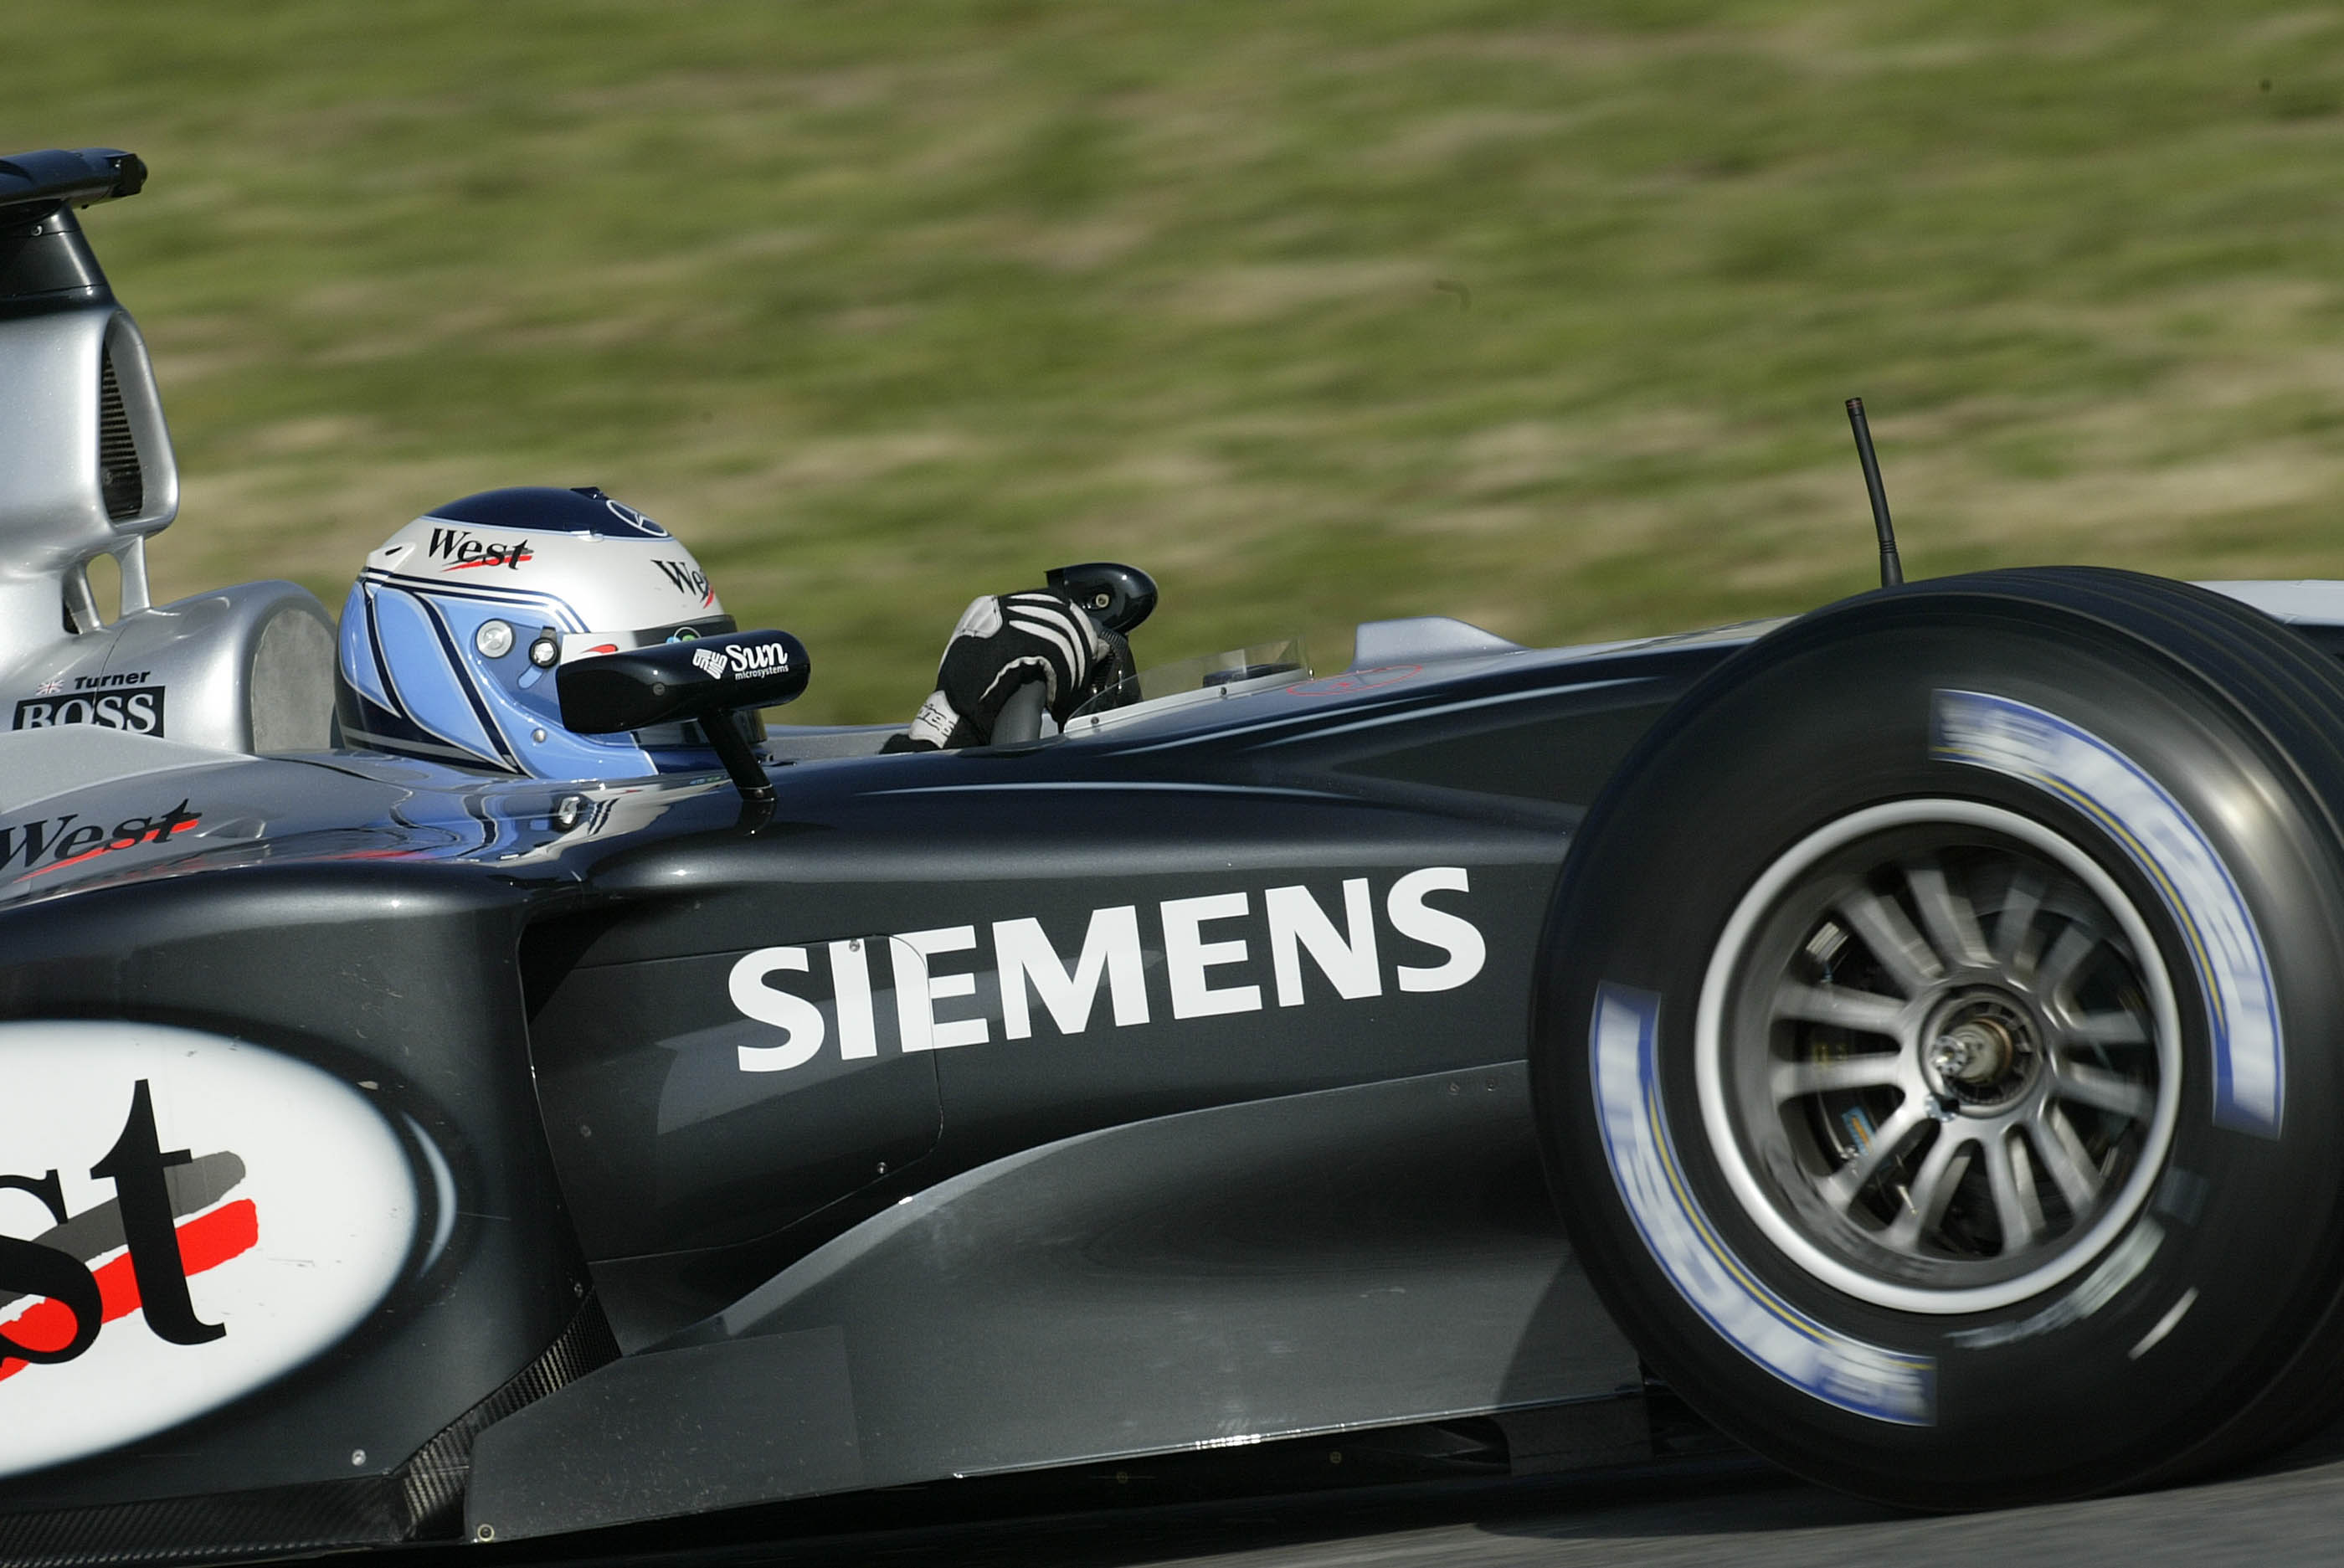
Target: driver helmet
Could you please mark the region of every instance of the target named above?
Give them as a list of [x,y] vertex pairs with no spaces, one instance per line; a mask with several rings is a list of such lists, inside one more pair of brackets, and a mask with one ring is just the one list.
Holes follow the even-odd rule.
[[654,521],[595,488],[514,487],[478,493],[434,509],[404,527],[369,555],[344,605],[338,632],[338,716],[348,745],[556,780],[617,778],[718,766],[697,724],[673,724],[630,733],[589,736],[562,727],[554,672],[565,661],[736,630],[693,555]]

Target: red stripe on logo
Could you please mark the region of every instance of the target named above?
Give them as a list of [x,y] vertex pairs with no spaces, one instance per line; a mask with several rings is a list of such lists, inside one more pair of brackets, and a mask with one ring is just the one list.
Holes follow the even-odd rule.
[[160,833],[143,834],[127,844],[106,843],[88,851],[53,862],[25,874],[26,877],[43,875],[107,854],[136,846],[139,843],[159,844],[167,842],[183,828],[192,825],[197,818],[192,818],[188,821],[177,824]]
[[[180,1224],[177,1231],[184,1272],[189,1276],[207,1271],[252,1249],[258,1242],[257,1208],[251,1199],[240,1199]],[[34,1349],[60,1349],[71,1342],[75,1325],[72,1314],[61,1302],[40,1299],[6,1326],[10,1337]],[[101,1322],[111,1322],[138,1309],[140,1302],[132,1260],[126,1252],[94,1271],[102,1300]],[[12,1358],[0,1360],[0,1381],[14,1375],[31,1363]]]
[[534,559],[534,551],[523,551],[515,555],[491,554],[472,560],[455,562],[442,568],[443,572],[500,566],[513,566]]

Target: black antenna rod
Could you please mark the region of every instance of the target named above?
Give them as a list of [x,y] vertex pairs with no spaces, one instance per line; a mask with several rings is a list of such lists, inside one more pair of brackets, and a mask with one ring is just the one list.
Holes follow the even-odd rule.
[[1881,583],[1883,587],[1897,586],[1904,582],[1878,463],[1861,397],[1848,399],[1845,405],[1860,459],[1879,543]]

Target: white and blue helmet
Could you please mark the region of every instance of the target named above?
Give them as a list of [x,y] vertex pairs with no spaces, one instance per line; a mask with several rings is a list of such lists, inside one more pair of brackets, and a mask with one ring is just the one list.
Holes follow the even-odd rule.
[[369,556],[343,608],[339,629],[338,715],[346,744],[552,779],[621,778],[712,767],[712,754],[693,726],[606,735],[582,735],[562,728],[553,673],[564,661],[735,630],[691,551],[648,517],[595,490],[528,487],[490,491],[445,504],[408,524]]

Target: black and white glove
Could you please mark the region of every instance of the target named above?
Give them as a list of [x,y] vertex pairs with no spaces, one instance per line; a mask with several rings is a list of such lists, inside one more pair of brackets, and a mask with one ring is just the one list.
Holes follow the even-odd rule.
[[1103,629],[1066,594],[1055,589],[1037,589],[974,600],[955,627],[940,663],[935,691],[924,702],[904,735],[890,740],[888,751],[947,749],[988,744],[1005,704],[1020,687],[1037,677],[1045,685],[1045,707],[1061,724],[1097,690],[1129,674],[1130,656],[1123,639]]

